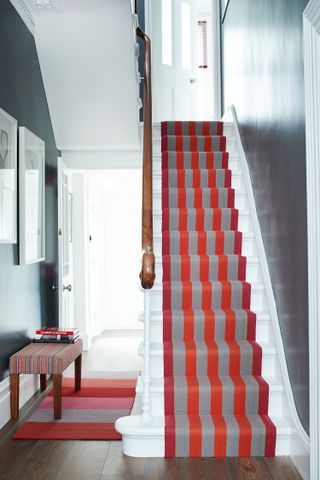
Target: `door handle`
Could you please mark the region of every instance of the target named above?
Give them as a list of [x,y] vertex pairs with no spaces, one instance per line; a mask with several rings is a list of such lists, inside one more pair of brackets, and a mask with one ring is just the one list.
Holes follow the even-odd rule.
[[52,285],[52,290],[54,291],[59,289],[59,287],[55,285]]
[[197,79],[195,78],[190,78],[190,83],[193,84],[197,83]]
[[70,293],[72,290],[72,285],[70,284],[66,286],[64,284],[63,287],[63,291],[68,290]]

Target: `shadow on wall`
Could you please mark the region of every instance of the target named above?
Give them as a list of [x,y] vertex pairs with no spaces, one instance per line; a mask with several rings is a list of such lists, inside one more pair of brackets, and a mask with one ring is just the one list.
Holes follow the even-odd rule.
[[307,232],[306,209],[305,136],[302,19],[308,0],[230,0],[222,29],[223,75],[224,107],[234,103],[237,111],[242,138],[249,165],[260,223],[269,266],[292,387],[298,413],[306,432],[309,427],[308,299],[307,276]]
[[5,378],[8,374],[8,358],[18,350],[28,344],[30,340],[26,332],[21,331],[17,332],[14,331],[10,332],[1,334],[0,339],[0,349],[1,353],[0,362],[0,378]]
[[16,119],[19,126],[25,126],[44,141],[46,145],[46,258],[45,262],[22,266],[18,265],[18,245],[0,244],[0,382],[8,370],[8,364],[10,355],[28,343],[41,324],[58,324],[58,308],[57,298],[50,289],[57,272],[57,158],[59,154],[56,146],[34,38],[9,0],[0,0],[0,52],[1,64],[0,87],[0,107]]

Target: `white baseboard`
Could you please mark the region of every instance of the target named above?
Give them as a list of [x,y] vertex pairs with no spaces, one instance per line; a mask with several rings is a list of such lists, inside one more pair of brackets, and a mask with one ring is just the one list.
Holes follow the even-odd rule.
[[277,352],[280,364],[283,381],[289,407],[289,414],[291,418],[291,427],[294,433],[290,442],[290,455],[295,465],[303,479],[306,480],[310,479],[309,465],[310,440],[302,425],[297,412],[293,395],[291,384],[289,377],[283,342],[273,290],[269,268],[267,260],[256,207],[248,164],[242,143],[239,128],[235,107],[231,106],[228,113],[224,115],[224,121],[230,120],[234,121],[236,139],[238,144],[239,152],[248,195],[253,225],[262,272],[272,322]]
[[[20,395],[19,408],[23,407],[28,400],[34,395],[39,388],[39,375],[20,375]],[[9,378],[7,378],[0,383],[0,430],[10,419],[10,385]]]

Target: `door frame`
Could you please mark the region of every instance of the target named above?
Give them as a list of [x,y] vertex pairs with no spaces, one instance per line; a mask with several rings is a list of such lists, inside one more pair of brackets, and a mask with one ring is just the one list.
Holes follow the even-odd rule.
[[305,99],[306,119],[306,174],[308,241],[308,284],[309,306],[309,371],[310,385],[309,389],[310,399],[310,478],[316,480],[320,479],[320,459],[319,455],[320,443],[320,329],[319,321],[320,317],[320,217],[319,209],[320,193],[320,139],[319,134],[320,128],[320,0],[310,0],[303,14],[304,38]]
[[[64,290],[63,265],[63,245],[64,235],[69,235],[69,232],[64,232],[64,220],[63,195],[63,170],[68,168],[62,157],[58,157],[57,167],[58,197],[58,232],[57,230],[58,238],[58,285],[59,317],[59,324],[60,328],[69,327],[73,325],[66,325],[64,317],[64,304],[63,300]],[[70,261],[69,266],[72,272],[71,275],[72,281],[73,279],[73,268],[72,253],[69,259]],[[72,296],[70,300],[71,304],[71,308],[72,316],[73,318],[73,290],[72,292]],[[69,221],[72,222],[72,213]],[[73,281],[71,282],[71,288],[73,288]],[[68,248],[70,249],[70,245]],[[72,224],[71,227],[72,230]]]
[[62,322],[63,318],[63,307],[62,296],[63,282],[62,267],[63,245],[62,235],[63,217],[63,211],[62,188],[62,182],[63,162],[62,157],[58,157],[57,172],[57,178],[58,186],[57,184],[58,194],[58,249],[58,294],[59,316],[59,327],[63,328]]

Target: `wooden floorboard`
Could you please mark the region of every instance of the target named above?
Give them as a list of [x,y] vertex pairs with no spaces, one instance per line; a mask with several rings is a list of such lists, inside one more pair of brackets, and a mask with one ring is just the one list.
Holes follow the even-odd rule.
[[263,458],[252,458],[235,458],[227,460],[228,466],[230,473],[231,479],[236,478],[239,480],[258,480],[262,479],[269,480],[274,480]]
[[41,441],[13,440],[10,435],[0,443],[0,480],[7,480],[173,480],[229,480],[302,480],[289,457],[264,458],[218,459],[169,459],[133,458],[122,455],[122,442],[92,441]]
[[267,458],[264,460],[270,471],[273,479],[280,480],[286,480],[291,479],[296,480],[300,480],[301,478],[294,465],[290,458],[291,457],[277,457],[273,458]]
[[301,478],[292,463],[289,457],[278,457],[274,459],[183,459],[133,459],[119,455],[121,444],[110,449],[107,442],[39,441],[35,443],[30,441],[13,441],[1,446],[1,451],[6,457],[6,462],[0,465],[0,480],[170,480],[233,480],[300,480]]
[[[124,456],[122,452],[122,443],[117,441],[47,441],[13,440],[12,435],[15,429],[10,426],[6,436],[2,436],[0,443],[0,480],[207,480],[211,479],[220,480],[302,480],[289,457],[262,458],[194,459],[136,458]],[[17,426],[23,422],[23,415]]]
[[100,480],[110,446],[110,441],[75,441],[72,446],[65,461],[56,478],[56,480],[62,480],[66,479],[71,480]]

